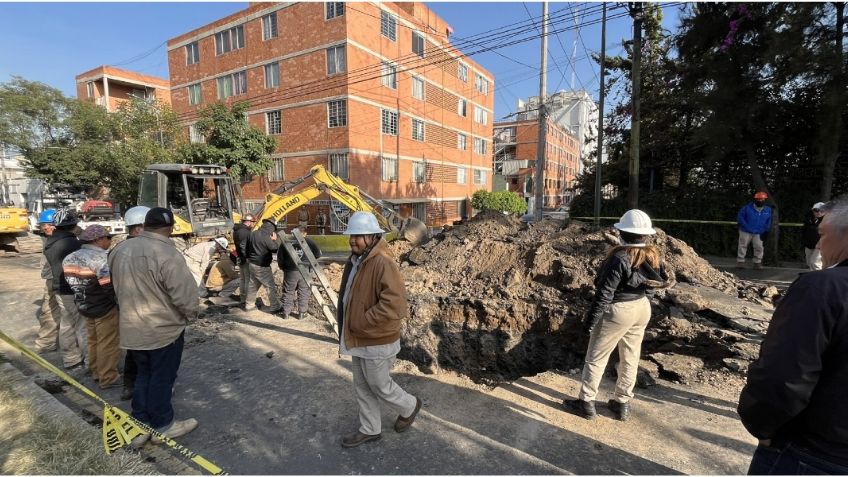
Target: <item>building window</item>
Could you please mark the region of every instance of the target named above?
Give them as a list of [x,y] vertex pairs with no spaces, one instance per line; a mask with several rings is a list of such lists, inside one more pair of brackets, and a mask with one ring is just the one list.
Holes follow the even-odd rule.
[[474,138],[474,152],[481,155],[485,155],[487,152],[487,145],[486,141],[480,138]]
[[419,141],[425,141],[425,124],[422,120],[414,119],[412,121],[412,139]]
[[425,100],[424,94],[425,88],[423,79],[416,77],[412,77],[412,94],[414,98],[421,100]]
[[330,19],[342,16],[344,15],[344,2],[325,2],[326,10],[326,19]]
[[216,42],[216,55],[220,55],[235,50],[240,49],[244,47],[244,34],[243,25],[240,25],[215,34]]
[[273,111],[266,112],[266,130],[268,135],[277,135],[281,134],[282,130],[281,117],[281,111],[277,110]]
[[339,100],[335,101],[331,101],[327,103],[328,113],[328,127],[333,128],[346,126],[347,122],[346,105],[346,100]]
[[330,75],[346,72],[346,57],[344,44],[339,46],[333,47],[327,49],[327,74]]
[[190,143],[205,143],[205,138],[198,130],[195,124],[191,124],[189,127],[189,137]]
[[275,158],[272,166],[268,172],[268,181],[279,182],[284,181],[284,158]]
[[398,113],[393,111],[386,110],[382,110],[382,133],[387,134],[394,135],[398,135]]
[[466,82],[468,81],[468,66],[464,63],[460,61],[459,63],[458,61],[458,76],[461,81]]
[[93,81],[89,81],[88,83],[87,81],[87,95],[89,98],[94,97],[94,83]]
[[263,40],[267,40],[278,37],[277,20],[277,15],[275,11],[262,17]]
[[246,77],[246,73],[243,71],[217,78],[218,94],[218,99],[225,99],[229,97],[245,94],[247,90]]
[[396,41],[396,25],[397,21],[395,16],[381,9],[381,34],[386,37],[393,41]]
[[346,181],[349,180],[349,174],[348,153],[336,153],[329,155],[329,169],[332,174]]
[[396,66],[384,61],[382,64],[382,74],[381,81],[382,85],[388,87],[392,89],[397,89],[397,68]]
[[457,184],[466,184],[467,178],[467,169],[464,167],[460,167],[458,168],[457,169]]
[[463,117],[467,117],[467,100],[463,98],[459,98],[458,103],[457,114]]
[[467,150],[467,136],[464,134],[458,133],[457,138],[457,148],[460,150]]
[[412,216],[421,221],[425,223],[427,222],[427,203],[416,203],[412,205]]
[[473,172],[473,178],[474,184],[479,185],[485,185],[486,183],[487,177],[486,171],[484,170],[475,169]]
[[475,122],[483,125],[487,125],[487,112],[483,109],[475,105],[474,110],[474,116]]
[[412,170],[413,181],[417,183],[424,183],[426,179],[426,163],[422,162],[414,162]]
[[201,83],[190,85],[187,87],[188,93],[188,100],[190,105],[196,105],[202,103],[202,94]]
[[198,42],[193,42],[185,46],[186,58],[186,64],[190,65],[198,63],[200,58],[199,47]]
[[386,182],[397,181],[398,179],[398,160],[395,156],[395,158],[383,156],[382,159],[382,181]]
[[484,77],[479,74],[475,74],[475,89],[484,95],[488,95],[489,83]]
[[423,58],[425,57],[425,40],[424,36],[420,33],[412,30],[412,52]]
[[279,76],[279,62],[275,62],[264,66],[265,80],[265,88],[273,88],[278,87],[280,83]]

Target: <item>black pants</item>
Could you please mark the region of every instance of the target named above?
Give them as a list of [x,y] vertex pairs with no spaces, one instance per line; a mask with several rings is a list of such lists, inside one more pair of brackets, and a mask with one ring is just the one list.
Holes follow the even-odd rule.
[[132,350],[138,369],[132,403],[132,416],[158,430],[163,430],[173,422],[174,414],[172,403],[173,388],[181,361],[184,343],[184,331],[175,341],[165,347],[153,350]]
[[135,384],[137,373],[138,375],[138,368],[134,358],[133,357],[133,350],[127,350],[125,355],[123,377],[124,387],[129,389],[133,389]]
[[790,445],[782,449],[771,448],[760,445],[755,451],[747,475],[848,475],[848,467],[833,463],[809,454]]

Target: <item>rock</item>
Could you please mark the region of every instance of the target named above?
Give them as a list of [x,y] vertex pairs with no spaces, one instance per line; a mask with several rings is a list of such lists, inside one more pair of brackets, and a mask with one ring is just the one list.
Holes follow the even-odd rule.
[[274,351],[270,351],[266,353],[265,352],[265,356],[270,359],[271,358],[274,356],[275,352]]
[[415,265],[422,265],[428,261],[429,255],[424,249],[420,248],[415,248],[409,252],[407,256],[407,260],[411,263]]
[[677,288],[669,290],[667,294],[674,304],[686,311],[693,312],[697,312],[709,307],[710,303],[699,294],[694,288],[688,287],[685,289],[681,286],[679,284]]
[[742,373],[743,375],[747,374],[749,362],[744,360],[732,358],[726,358],[722,360],[723,365],[730,370]]
[[780,295],[779,290],[774,286],[770,286],[763,289],[761,293],[762,298],[766,299],[770,301],[775,297]]
[[637,373],[636,386],[640,388],[647,388],[656,385],[656,381],[659,377],[659,368],[657,364],[653,362],[645,360],[640,360]]
[[659,365],[659,375],[663,378],[680,382],[685,384],[697,376],[698,371],[702,369],[704,365],[704,361],[697,357],[675,354],[654,353],[650,355],[651,359]]
[[34,378],[35,384],[51,394],[57,394],[62,392],[64,386],[68,384],[63,380],[55,376],[49,375],[39,375]]

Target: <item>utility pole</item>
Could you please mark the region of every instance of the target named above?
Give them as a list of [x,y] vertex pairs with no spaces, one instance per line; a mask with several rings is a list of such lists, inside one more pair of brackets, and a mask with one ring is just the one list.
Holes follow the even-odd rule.
[[633,40],[632,81],[632,118],[630,140],[629,182],[627,203],[629,209],[638,209],[639,197],[639,179],[640,127],[640,115],[641,57],[642,15],[643,10],[641,2],[632,2],[630,6],[630,14],[633,18]]
[[546,148],[546,138],[547,114],[546,110],[547,68],[547,46],[548,24],[548,3],[543,1],[542,8],[541,64],[540,67],[540,81],[539,104],[538,119],[539,117],[537,157],[535,165],[536,168],[534,178],[534,216],[536,221],[542,220],[542,212],[544,201],[544,176]]
[[604,132],[604,126],[603,122],[604,114],[605,86],[605,44],[606,22],[606,3],[602,3],[602,20],[601,39],[600,62],[600,79],[598,124],[596,169],[595,182],[595,186],[594,221],[596,226],[599,226],[601,209],[602,193],[602,178],[601,174]]

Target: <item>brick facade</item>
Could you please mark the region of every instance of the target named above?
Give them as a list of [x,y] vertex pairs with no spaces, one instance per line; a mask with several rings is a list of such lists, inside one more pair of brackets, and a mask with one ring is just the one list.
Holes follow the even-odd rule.
[[77,97],[82,100],[90,101],[105,107],[107,111],[114,112],[133,95],[141,98],[157,100],[165,104],[171,104],[170,85],[167,80],[110,66],[101,66],[76,76]]

